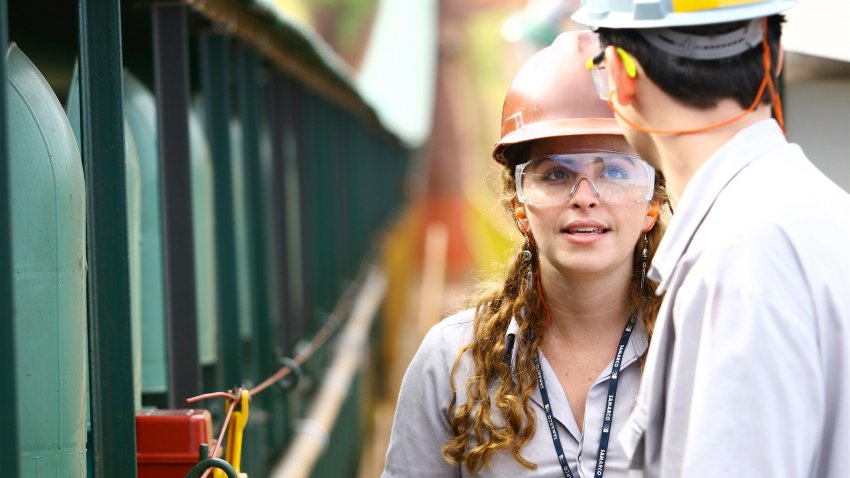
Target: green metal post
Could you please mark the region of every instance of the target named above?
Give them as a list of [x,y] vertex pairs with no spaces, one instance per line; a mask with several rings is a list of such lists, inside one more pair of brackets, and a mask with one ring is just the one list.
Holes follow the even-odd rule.
[[313,316],[316,309],[317,297],[314,277],[318,276],[314,252],[316,235],[313,230],[313,224],[316,218],[313,194],[314,161],[316,145],[314,137],[318,128],[316,124],[316,100],[315,95],[306,89],[302,89],[302,95],[298,102],[298,110],[302,119],[296,126],[297,137],[301,139],[298,143],[298,150],[297,163],[299,175],[299,187],[300,199],[299,203],[300,223],[301,266],[300,270],[302,287],[301,291],[303,324],[301,328],[302,333],[309,334],[315,331]]
[[91,409],[93,442],[92,457],[94,472],[96,477],[136,477],[136,454],[131,312],[127,226],[122,90],[122,67],[120,2],[79,0],[79,30],[82,150],[86,176],[88,207],[89,326]]
[[229,36],[218,33],[207,33],[200,36],[199,41],[201,78],[207,134],[210,144],[214,170],[215,190],[217,275],[219,302],[219,335],[220,353],[224,383],[228,387],[238,386],[242,379],[239,321],[238,285],[236,259],[233,182],[231,168],[230,113]]
[[[0,410],[0,447],[0,469],[12,477],[17,477],[19,473],[19,461],[18,416],[15,368],[13,282],[11,256],[11,227],[10,206],[9,162],[7,126],[6,87],[0,89],[0,319],[0,335],[0,360],[4,365],[0,369],[0,389],[7,391],[5,404]],[[0,0],[0,45],[8,45],[7,0]],[[5,62],[0,62],[0,85],[6,85]]]
[[166,336],[168,344],[169,384],[169,403],[172,408],[183,407],[185,399],[200,393],[200,377],[195,270],[193,235],[188,105],[189,87],[187,6],[166,1],[153,4],[152,14],[154,41],[154,74],[156,86],[163,222],[163,238],[166,309]]
[[[364,133],[360,125],[353,116],[349,117],[350,126],[347,132],[349,139],[351,162],[353,166],[349,171],[351,182],[347,201],[351,206],[351,235],[353,244],[352,249],[357,263],[363,255],[363,249],[364,245],[363,234],[364,219],[362,214],[365,197],[363,183],[364,171],[367,167],[367,158],[363,151],[363,137]],[[351,265],[351,270],[356,271],[356,263]]]
[[268,276],[265,237],[265,215],[259,144],[260,140],[259,93],[258,79],[259,61],[258,53],[250,47],[239,47],[237,56],[238,74],[237,80],[238,90],[239,110],[242,128],[243,148],[246,176],[246,185],[249,192],[248,200],[252,271],[254,290],[255,315],[254,320],[254,379],[262,379],[268,370],[263,369],[269,356],[269,341],[274,339],[268,335],[267,325],[269,315],[267,281]]
[[288,76],[280,76],[281,86],[282,106],[284,110],[281,134],[284,148],[283,161],[284,201],[285,225],[288,265],[288,305],[283,319],[286,323],[284,340],[282,344],[284,354],[290,356],[294,355],[295,344],[304,334],[304,283],[301,271],[303,266],[301,214],[301,185],[298,158],[303,153],[304,144],[303,131],[300,129],[303,105],[301,87]]
[[334,304],[341,289],[341,285],[344,274],[344,261],[348,259],[343,253],[342,244],[349,238],[347,229],[348,215],[350,211],[350,204],[345,203],[341,195],[345,189],[343,174],[346,170],[347,143],[343,125],[345,112],[334,105],[329,104],[327,109],[329,128],[331,135],[329,160],[326,164],[331,186],[331,191],[324,191],[328,202],[328,215],[332,222],[327,225],[328,241],[326,245],[331,254],[328,266],[328,292],[330,300],[329,304]]
[[[274,340],[270,325],[269,281],[268,266],[270,261],[266,239],[265,185],[262,173],[262,159],[260,149],[261,112],[259,75],[261,67],[259,53],[250,46],[242,45],[236,49],[236,80],[239,117],[241,121],[245,187],[247,191],[246,212],[248,227],[253,306],[250,377],[256,381],[263,380],[271,371],[269,366],[273,359],[271,346]],[[258,395],[249,427],[254,429],[251,457],[257,457],[245,466],[254,465],[251,474],[263,475],[268,461],[267,434],[268,393]]]
[[[313,164],[311,180],[313,184],[313,200],[316,207],[313,239],[317,245],[313,250],[318,271],[317,282],[317,287],[319,311],[326,313],[333,309],[332,263],[336,252],[331,245],[333,241],[333,233],[330,229],[333,216],[331,194],[327,187],[328,179],[333,177],[330,171],[331,143],[335,141],[330,107],[326,99],[317,97],[317,128],[314,132],[316,144],[316,154],[312,156],[311,160]],[[325,319],[322,315],[315,315],[315,331],[324,323]]]
[[271,189],[269,209],[271,214],[271,239],[275,252],[274,273],[276,281],[275,299],[280,320],[278,324],[277,344],[280,350],[284,350],[287,331],[285,320],[289,317],[289,287],[286,224],[286,205],[284,159],[286,148],[286,130],[288,110],[281,75],[276,72],[270,72],[267,87],[267,115],[271,139],[272,168]]

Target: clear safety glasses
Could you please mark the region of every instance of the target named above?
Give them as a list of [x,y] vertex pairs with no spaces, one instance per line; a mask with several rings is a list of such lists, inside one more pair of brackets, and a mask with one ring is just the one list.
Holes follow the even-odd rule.
[[563,203],[573,197],[582,179],[586,179],[594,194],[602,201],[613,204],[631,204],[652,199],[655,180],[655,170],[643,160],[618,152],[600,151],[550,155],[536,158],[515,167],[515,176],[518,199],[522,204],[547,205]]
[[[587,60],[585,67],[590,70],[595,88],[600,99],[608,102],[611,92],[609,77],[605,60],[605,52],[604,50],[597,55]],[[626,51],[619,47],[616,47],[616,51],[622,60],[625,70],[629,77],[635,78],[637,73],[635,61]]]

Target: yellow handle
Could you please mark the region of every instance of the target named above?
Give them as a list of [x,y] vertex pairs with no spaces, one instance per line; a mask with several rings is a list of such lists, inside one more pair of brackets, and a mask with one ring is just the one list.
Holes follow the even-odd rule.
[[[226,448],[225,459],[241,477],[240,469],[241,463],[241,453],[243,437],[243,432],[248,420],[249,413],[250,395],[248,391],[242,389],[241,394],[239,407],[233,411],[228,427],[227,450]],[[226,474],[222,470],[216,469],[213,474],[214,478],[226,478]],[[231,401],[226,399],[225,409],[230,409]]]
[[237,410],[234,410],[229,426],[228,437],[228,443],[226,457],[226,461],[231,464],[236,472],[240,473],[241,457],[241,453],[243,438],[243,432],[248,420],[249,414],[250,395],[248,391],[242,389],[240,400],[241,402]]

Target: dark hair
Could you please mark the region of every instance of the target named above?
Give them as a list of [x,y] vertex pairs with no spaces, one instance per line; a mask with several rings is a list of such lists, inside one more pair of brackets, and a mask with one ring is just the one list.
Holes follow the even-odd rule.
[[[636,58],[649,78],[667,94],[688,106],[705,109],[715,106],[718,100],[726,98],[734,99],[742,108],[747,108],[755,101],[764,73],[761,44],[733,57],[711,60],[696,60],[674,56],[654,47],[635,29],[621,29],[599,28],[598,33],[602,46],[614,45],[622,48]],[[771,54],[771,73],[775,83],[783,16],[773,15],[768,17],[768,42]],[[725,33],[745,26],[748,21],[675,28],[675,30],[690,34],[707,36]],[[770,105],[770,95],[766,92],[760,102]]]

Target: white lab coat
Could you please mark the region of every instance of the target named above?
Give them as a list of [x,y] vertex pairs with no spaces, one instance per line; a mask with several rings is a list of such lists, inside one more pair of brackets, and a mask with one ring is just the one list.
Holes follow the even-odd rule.
[[657,321],[635,410],[619,437],[632,461],[635,476],[674,478],[728,477],[850,477],[850,197],[815,168],[796,145],[788,143],[775,121],[766,119],[743,130],[705,162],[687,186],[652,265],[650,276],[661,283],[657,293],[666,293]]

